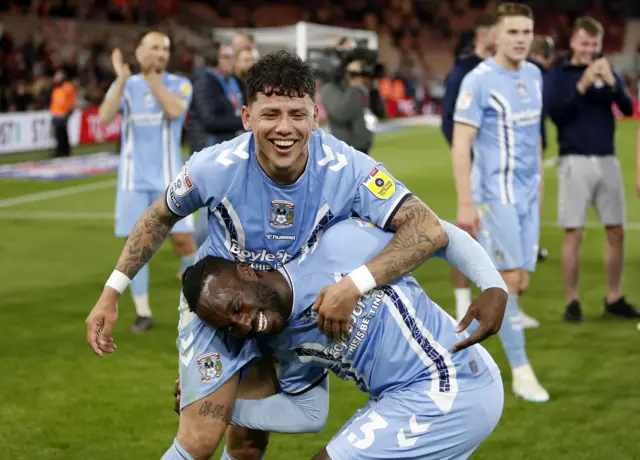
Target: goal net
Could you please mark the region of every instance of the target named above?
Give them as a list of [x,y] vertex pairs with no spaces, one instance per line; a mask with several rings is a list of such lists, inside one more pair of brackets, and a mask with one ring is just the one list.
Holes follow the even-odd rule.
[[285,49],[296,52],[301,58],[307,60],[312,51],[325,49],[334,47],[337,41],[343,37],[349,38],[372,50],[378,50],[378,38],[376,33],[371,31],[328,26],[299,21],[297,24],[289,26],[248,29],[230,28],[217,28],[212,32],[216,40],[230,42],[235,34],[246,32],[250,33],[254,36],[258,50],[261,55],[274,51]]

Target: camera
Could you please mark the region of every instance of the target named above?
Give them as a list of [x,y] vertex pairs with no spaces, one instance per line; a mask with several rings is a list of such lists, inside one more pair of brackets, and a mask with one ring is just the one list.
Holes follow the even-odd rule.
[[352,71],[350,75],[368,77],[374,79],[379,79],[383,77],[385,69],[383,65],[378,62],[378,54],[376,51],[365,48],[355,48],[354,50],[348,51],[343,60],[343,65],[346,69],[347,65],[352,62],[358,60],[363,62],[363,69],[361,73],[354,73]]
[[339,82],[343,80],[346,74],[346,67],[355,60],[359,60],[363,62],[363,69],[361,73],[350,73],[351,76],[359,76],[368,77],[374,79],[379,79],[383,77],[385,69],[383,65],[378,61],[378,54],[375,50],[371,50],[359,44],[357,47],[352,49],[334,48],[327,49],[311,52],[309,56],[309,62],[313,69],[317,78],[323,81],[330,81]]

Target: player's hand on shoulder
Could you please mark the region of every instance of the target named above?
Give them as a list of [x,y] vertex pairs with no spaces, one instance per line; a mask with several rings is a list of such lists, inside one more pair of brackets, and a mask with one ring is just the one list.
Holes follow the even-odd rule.
[[480,222],[478,214],[473,203],[468,204],[459,205],[457,215],[457,226],[471,235],[475,237],[476,231],[480,231]]
[[132,74],[129,65],[124,62],[123,56],[121,51],[119,48],[115,48],[112,53],[111,58],[112,63],[114,70],[116,74],[119,79],[127,79]]
[[318,312],[318,328],[331,340],[335,342],[340,342],[350,335],[350,323],[351,315],[361,294],[354,282],[348,277],[344,277],[337,283],[322,289],[315,302],[312,308]]
[[85,322],[88,344],[97,355],[102,357],[104,353],[113,353],[117,347],[113,341],[111,334],[112,328],[116,323],[118,315],[118,311],[117,300],[119,296],[116,290],[107,287],[90,313]]
[[455,344],[452,349],[452,353],[456,353],[482,341],[499,331],[501,327],[505,312],[508,298],[507,292],[500,288],[489,288],[482,292],[478,298],[472,303],[467,312],[457,327],[455,333],[461,333],[469,327],[474,319],[478,321],[480,325],[476,331],[468,338]]

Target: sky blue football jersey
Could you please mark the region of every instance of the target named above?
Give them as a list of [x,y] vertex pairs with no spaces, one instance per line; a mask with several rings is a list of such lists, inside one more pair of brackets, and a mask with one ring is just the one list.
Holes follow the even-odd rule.
[[[122,114],[120,163],[118,174],[118,186],[124,190],[149,191],[164,191],[182,167],[181,141],[185,115],[172,119],[168,119],[141,73],[128,77],[120,103],[120,109]],[[188,79],[174,74],[164,73],[162,81],[169,91],[183,98],[186,105],[190,104],[192,95],[192,86]]]
[[294,294],[294,308],[284,331],[280,334],[260,337],[259,342],[273,350],[282,364],[281,384],[289,388],[299,384],[298,377],[310,372],[310,366],[321,366],[329,369],[342,379],[354,381],[359,388],[377,398],[390,391],[401,389],[420,381],[427,382],[431,398],[447,413],[457,393],[474,389],[490,384],[499,373],[492,359],[479,344],[453,355],[449,352],[453,345],[469,335],[465,332],[455,335],[456,322],[427,296],[414,278],[408,275],[390,284],[377,288],[363,296],[357,304],[351,318],[352,331],[348,340],[338,343],[330,341],[317,328],[317,312],[310,309],[322,288],[332,284],[351,271],[371,259],[387,245],[393,235],[359,219],[350,219],[331,226],[306,258],[292,261],[279,270],[288,278]]
[[471,180],[474,201],[478,203],[498,202],[515,205],[523,210],[528,208],[537,198],[540,178],[539,171],[541,158],[540,149],[540,128],[542,109],[542,77],[540,71],[534,64],[524,61],[519,70],[507,70],[499,65],[491,58],[482,62],[464,78],[456,105],[454,121],[471,125],[479,129],[473,144],[474,157]]
[[375,160],[318,129],[312,133],[309,143],[309,158],[304,172],[295,184],[278,186],[265,174],[257,162],[252,133],[245,133],[232,140],[205,149],[193,155],[167,190],[166,201],[171,211],[180,216],[186,216],[203,207],[207,207],[209,236],[199,250],[198,261],[208,254],[250,264],[255,270],[265,271],[277,268],[299,255],[303,259],[308,251],[317,245],[322,232],[334,223],[349,217],[354,213],[373,222],[382,228],[386,227],[401,204],[410,194],[403,184],[395,179]]

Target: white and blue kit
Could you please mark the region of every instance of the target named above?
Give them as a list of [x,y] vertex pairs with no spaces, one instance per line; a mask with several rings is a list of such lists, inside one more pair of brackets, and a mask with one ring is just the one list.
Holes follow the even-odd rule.
[[475,345],[453,355],[449,352],[453,345],[469,335],[455,333],[456,322],[427,296],[414,278],[408,275],[368,293],[357,303],[351,318],[352,331],[348,340],[338,343],[330,341],[317,328],[317,313],[310,309],[320,291],[378,254],[394,236],[358,219],[352,219],[330,228],[320,240],[319,245],[304,259],[295,260],[279,270],[287,277],[293,291],[294,307],[284,331],[279,334],[260,337],[259,342],[272,350],[286,369],[281,378],[283,382],[309,371],[309,365],[328,368],[343,380],[351,380],[363,391],[371,395],[370,401],[348,421],[326,448],[332,460],[401,458],[406,459],[466,459],[498,424],[503,404],[503,388],[497,365],[481,345]]
[[[115,211],[115,234],[119,237],[127,237],[143,214],[156,199],[164,194],[168,186],[179,172],[183,165],[181,150],[181,141],[185,115],[172,119],[168,118],[141,73],[127,78],[120,104],[122,119],[120,160]],[[192,95],[191,83],[186,78],[168,73],[163,73],[162,82],[169,91],[181,97],[186,105],[190,103]],[[193,233],[192,219],[186,219],[177,223],[172,230],[173,233]]]
[[456,105],[454,121],[478,127],[478,133],[473,143],[474,158],[471,177],[472,194],[481,222],[481,229],[476,236],[499,270],[523,269],[531,272],[535,270],[538,252],[540,219],[539,215],[540,151],[540,128],[542,109],[542,72],[533,64],[523,61],[519,70],[507,70],[490,58],[480,64],[464,78]]
[[[297,256],[302,261],[318,243],[322,233],[334,223],[348,218],[354,213],[384,228],[391,222],[396,211],[410,194],[403,184],[393,179],[379,163],[319,129],[312,133],[309,142],[309,158],[303,175],[292,185],[277,185],[263,171],[256,160],[253,133],[246,133],[232,140],[205,149],[193,155],[167,191],[166,202],[171,211],[180,216],[186,216],[203,207],[207,208],[209,236],[199,250],[198,259],[211,255],[247,263],[257,270],[276,269]],[[179,336],[177,342],[180,364],[181,408],[210,394],[259,355],[258,350],[246,344],[253,340],[228,343],[223,334],[202,323],[182,299],[180,310]],[[312,386],[321,377],[311,376],[307,382],[297,385],[293,391],[304,391],[305,386]],[[238,363],[238,353],[245,362]],[[284,392],[291,387],[283,385]]]

